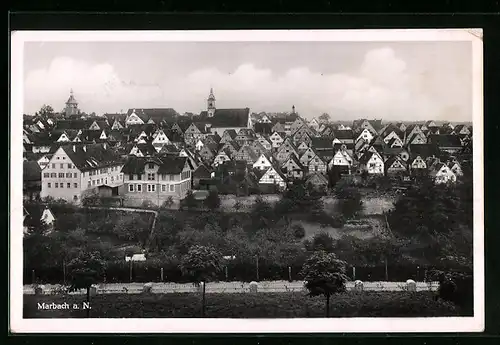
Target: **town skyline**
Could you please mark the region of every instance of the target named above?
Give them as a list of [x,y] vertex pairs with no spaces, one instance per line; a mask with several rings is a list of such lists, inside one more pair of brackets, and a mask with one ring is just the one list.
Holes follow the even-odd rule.
[[[466,42],[395,42],[388,43],[348,42],[320,42],[170,43],[132,43],[102,42],[52,43],[27,43],[24,65],[24,114],[34,114],[44,104],[51,105],[56,112],[61,110],[72,88],[83,112],[99,114],[114,113],[135,108],[172,108],[181,114],[188,112],[197,114],[206,109],[210,88],[214,89],[217,108],[250,108],[251,112],[290,112],[293,105],[299,114],[306,119],[316,118],[326,112],[334,119],[350,121],[361,118],[381,118],[386,121],[427,120],[458,122],[472,122],[471,46]],[[53,81],[50,86],[46,86],[47,79]]]

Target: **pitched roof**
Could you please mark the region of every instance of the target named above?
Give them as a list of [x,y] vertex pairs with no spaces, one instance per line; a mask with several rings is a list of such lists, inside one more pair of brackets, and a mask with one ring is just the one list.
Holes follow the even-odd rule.
[[267,134],[271,134],[273,126],[272,123],[261,123],[257,122],[259,123],[255,123],[254,128],[256,133]]
[[133,109],[128,109],[127,116],[131,114],[135,109],[135,114],[137,114],[145,123],[151,119],[157,124],[162,121],[165,122],[174,122],[180,115],[172,108],[135,108]]
[[123,124],[127,117],[127,114],[125,113],[107,113],[102,115],[108,120],[108,122],[112,125],[115,120],[117,120]]
[[217,128],[222,127],[247,127],[250,114],[249,108],[244,108],[240,109],[234,108],[236,109],[216,109],[213,117],[208,117],[208,113],[205,111],[200,114],[200,118],[205,119],[205,121],[209,122],[212,126]]
[[61,145],[62,148],[71,160],[80,171],[86,171],[104,167],[121,162],[120,156],[113,150],[101,144],[94,144],[92,145]]
[[431,134],[428,138],[429,143],[435,144],[439,146],[440,147],[459,147],[463,146],[461,144],[460,137],[457,135],[443,134],[445,135],[435,135]]
[[158,170],[158,174],[178,174],[182,172],[188,159],[187,157],[182,157],[171,155],[164,155],[160,157],[151,158],[141,157],[136,157],[132,156],[128,158],[123,167],[121,172],[125,174],[140,174],[144,173],[144,169],[145,165],[149,163],[153,163],[159,166]]
[[413,145],[409,145],[408,148],[411,157],[414,158],[418,156],[420,156],[424,159],[431,156],[438,156],[440,152],[438,146],[434,144],[415,144]]
[[56,130],[77,129],[77,130],[82,129],[87,129],[91,126],[94,121],[93,119],[78,119],[74,120],[57,120],[56,123],[55,128]]
[[323,148],[327,148],[330,149],[333,147],[332,142],[333,141],[329,138],[319,137],[321,138],[312,138],[311,145],[313,147],[317,149]]
[[193,173],[193,177],[200,178],[210,178],[211,176],[211,169],[210,169],[203,164],[200,164]]
[[333,130],[333,133],[334,137],[340,140],[353,139],[354,139],[354,134],[352,130]]

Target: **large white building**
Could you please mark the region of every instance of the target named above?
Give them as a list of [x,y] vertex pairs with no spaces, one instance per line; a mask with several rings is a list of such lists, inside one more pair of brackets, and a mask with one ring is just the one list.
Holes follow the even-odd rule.
[[99,193],[107,195],[118,195],[118,187],[123,186],[123,174],[121,171],[123,163],[117,155],[104,144],[81,145],[75,144],[59,147],[42,171],[41,175],[42,187],[40,195],[42,198],[50,196],[56,199],[63,199],[69,202],[80,203],[85,196]]

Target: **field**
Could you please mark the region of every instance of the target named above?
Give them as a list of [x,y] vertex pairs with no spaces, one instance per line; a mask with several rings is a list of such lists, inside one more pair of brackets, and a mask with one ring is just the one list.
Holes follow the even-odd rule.
[[[434,299],[434,292],[368,292],[358,293],[350,292],[332,297],[330,313],[331,317],[436,317],[464,315],[464,311],[450,303]],[[273,293],[209,294],[206,299],[206,317],[219,318],[294,318],[325,317],[325,300],[321,297],[310,297],[302,292],[290,292],[288,293]],[[200,317],[201,309],[201,295],[193,293],[175,294],[133,295],[121,294],[98,295],[91,298],[91,318],[185,318]],[[86,317],[86,310],[37,310],[37,303],[76,303],[81,306],[85,296],[30,296],[24,295],[24,318],[77,318]]]

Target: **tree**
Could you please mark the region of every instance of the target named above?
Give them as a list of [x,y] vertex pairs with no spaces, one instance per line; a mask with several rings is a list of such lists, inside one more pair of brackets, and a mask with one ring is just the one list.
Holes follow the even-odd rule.
[[317,251],[333,252],[335,248],[335,246],[334,239],[326,232],[322,232],[317,234],[313,237],[312,241],[306,241],[305,244],[307,250],[312,252]]
[[318,296],[323,295],[326,299],[326,317],[329,317],[330,313],[330,297],[334,294],[340,293],[346,291],[346,283],[347,279],[346,272],[346,264],[344,261],[338,260],[335,254],[322,251],[316,251],[307,259],[302,268],[301,275],[305,281],[305,286],[309,292],[309,296]]
[[358,189],[350,186],[345,183],[337,183],[335,190],[335,193],[339,200],[337,206],[339,213],[343,215],[347,219],[351,218],[357,214],[362,208],[362,204],[361,195]]
[[193,245],[189,250],[187,254],[182,257],[180,265],[180,268],[183,274],[187,277],[197,286],[202,285],[202,317],[205,317],[205,295],[206,283],[217,277],[218,273],[222,271],[222,255],[212,247],[208,246]]
[[330,115],[327,113],[323,113],[320,117],[319,115],[319,120],[322,122],[329,122],[330,118]]
[[259,229],[268,227],[272,220],[274,216],[273,208],[271,206],[268,202],[264,201],[262,197],[258,196],[256,199],[251,211],[251,215],[252,223],[254,230],[258,230]]
[[46,105],[44,104],[41,108],[36,114],[42,117],[42,118],[46,118],[50,117],[54,115],[54,110],[50,105]]
[[186,196],[182,201],[183,206],[189,209],[195,208],[197,206],[197,202],[192,191],[190,190],[189,189]]
[[[105,261],[103,260],[98,252],[82,252],[79,256],[70,261],[68,265],[70,282],[70,291],[75,291],[84,288],[87,290],[87,303],[90,303],[90,290],[93,284],[97,283],[103,275],[105,270]],[[90,313],[90,307],[87,311],[87,318]]]
[[211,210],[215,210],[219,208],[221,204],[221,200],[217,192],[218,191],[210,190],[208,195],[206,199],[204,201],[205,206],[209,208]]

